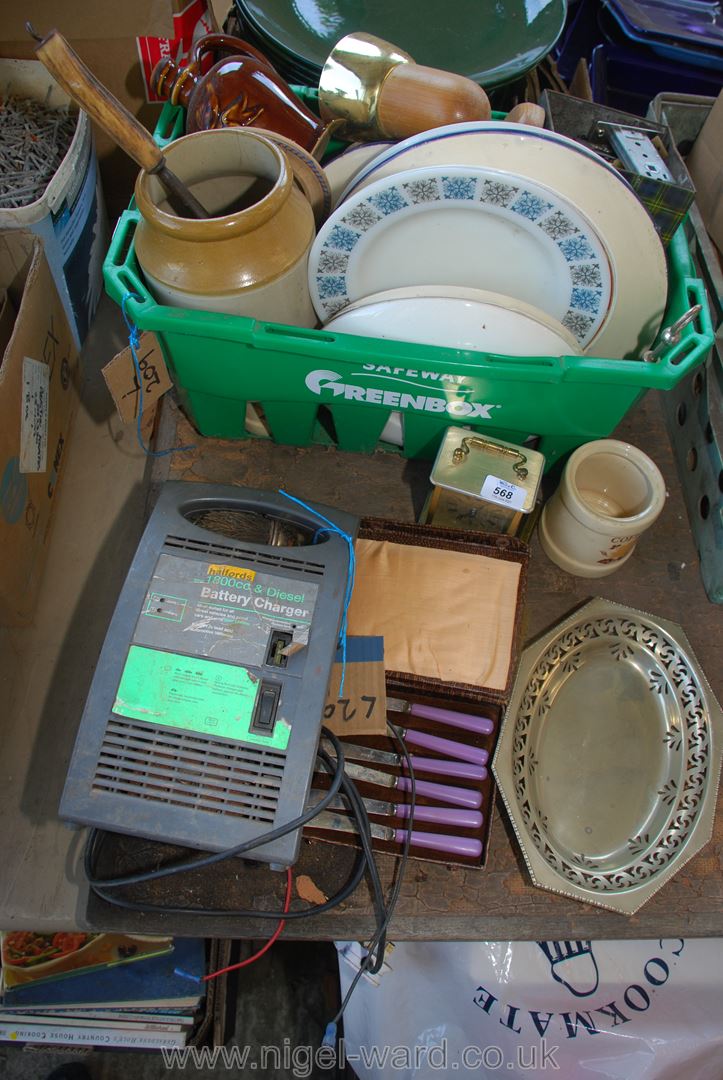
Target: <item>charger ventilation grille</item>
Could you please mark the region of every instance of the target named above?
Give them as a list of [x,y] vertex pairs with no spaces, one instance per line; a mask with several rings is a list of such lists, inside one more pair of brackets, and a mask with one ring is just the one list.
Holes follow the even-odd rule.
[[165,539],[163,549],[166,554],[176,554],[183,552],[219,559],[230,559],[250,562],[257,566],[267,566],[277,570],[290,570],[317,577],[323,577],[325,568],[323,564],[295,556],[262,551],[251,547],[246,548],[229,543],[202,541],[192,537],[169,535]]
[[274,823],[284,772],[286,753],[274,749],[258,748],[226,740],[209,738],[201,734],[178,732],[112,715],[107,726],[92,784],[94,791],[116,794],[200,812],[221,814],[270,824]]

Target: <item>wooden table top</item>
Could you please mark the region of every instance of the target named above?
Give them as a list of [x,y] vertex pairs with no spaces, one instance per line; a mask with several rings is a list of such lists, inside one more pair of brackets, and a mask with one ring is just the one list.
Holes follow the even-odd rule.
[[[723,936],[723,802],[719,801],[713,840],[631,918],[549,893],[533,886],[498,795],[486,869],[475,870],[410,860],[389,936],[396,939],[518,940],[639,938]],[[621,424],[616,434],[645,450],[660,466],[669,494],[660,520],[642,538],[632,559],[612,576],[596,581],[572,578],[546,559],[535,536],[532,542],[523,638],[528,642],[595,594],[640,609],[681,624],[715,693],[721,697],[722,612],[706,598],[659,401],[651,392]],[[163,445],[197,443],[194,450],[164,459],[168,478],[290,490],[303,499],[317,501],[355,513],[415,521],[427,493],[429,463],[408,461],[394,454],[355,455],[320,447],[302,449],[256,440],[229,442],[199,438],[173,405],[167,405],[159,441]],[[283,878],[262,866],[230,860],[202,873],[164,881],[142,895],[160,905],[277,910],[283,893]],[[140,929],[241,937],[268,936],[273,922],[236,916],[202,918],[170,914],[141,916],[112,909],[94,897],[88,907],[89,924]],[[289,922],[284,936],[320,939],[362,939],[373,931],[370,890],[365,882],[344,905],[322,916]],[[355,854],[346,848],[305,841],[293,874],[308,876],[329,896],[345,883]],[[119,838],[103,868],[148,865],[149,843]],[[390,856],[379,856],[380,874],[387,890],[393,881],[398,862]]]

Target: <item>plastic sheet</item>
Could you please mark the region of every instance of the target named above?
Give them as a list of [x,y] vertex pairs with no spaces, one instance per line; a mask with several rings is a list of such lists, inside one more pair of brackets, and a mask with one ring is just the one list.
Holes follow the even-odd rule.
[[[574,1080],[717,1080],[723,1078],[723,939],[668,939],[643,941],[451,942],[403,942],[390,949],[380,974],[361,978],[344,1016],[344,1056],[360,1080],[394,1080],[445,1075],[524,1078],[541,1077]],[[357,943],[338,943],[342,993],[346,992],[363,954]]]

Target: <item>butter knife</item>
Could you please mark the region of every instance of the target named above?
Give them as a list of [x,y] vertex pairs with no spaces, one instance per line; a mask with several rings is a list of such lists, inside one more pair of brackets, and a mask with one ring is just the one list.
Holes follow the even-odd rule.
[[[417,772],[429,773],[444,776],[481,782],[488,778],[487,767],[466,762],[423,757],[411,754],[410,756],[413,769]],[[357,745],[343,741],[343,745],[345,757],[351,760],[365,761],[405,768],[404,758],[394,753]]]
[[412,703],[398,698],[387,698],[387,709],[396,712],[400,712],[423,719],[431,720],[448,726],[483,734],[492,734],[495,726],[493,721],[488,718],[435,706]]
[[467,761],[482,766],[487,764],[489,754],[487,750],[478,748],[467,744],[416,731],[408,728],[399,728],[406,742],[410,745],[433,751],[455,760]]
[[[445,785],[424,781],[415,781],[415,790],[417,795],[427,797],[445,805],[458,806],[478,810],[482,802],[482,795],[479,790]],[[410,777],[397,776],[347,761],[344,769],[351,779],[405,792],[412,790]]]
[[[480,829],[483,823],[483,816],[479,811],[435,806],[415,805],[414,822],[423,822],[466,829]],[[368,813],[379,816],[409,818],[411,807],[408,803],[397,804],[392,802],[363,798],[363,802]],[[341,798],[334,798],[326,808],[348,814],[349,812],[346,802]],[[321,797],[325,792],[312,791],[313,797]]]
[[[412,846],[463,857],[478,858],[482,852],[482,843],[477,839],[450,835],[424,832],[415,830],[408,832],[408,830],[374,824],[369,824],[372,837],[382,840],[403,843],[409,838]],[[359,834],[352,819],[327,811],[322,811],[309,824],[314,827],[331,831],[338,831]]]

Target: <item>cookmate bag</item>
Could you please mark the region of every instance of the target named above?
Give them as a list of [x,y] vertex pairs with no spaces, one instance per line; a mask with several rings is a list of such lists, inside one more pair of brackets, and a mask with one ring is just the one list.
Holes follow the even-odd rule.
[[[579,1080],[722,1080],[723,1068],[723,939],[667,939],[638,941],[445,942],[404,942],[388,947],[385,965],[377,975],[362,977],[344,1014],[344,1057],[361,1080],[396,1080],[444,1075]],[[358,943],[339,943],[338,948],[342,996],[347,991],[363,953]]]

